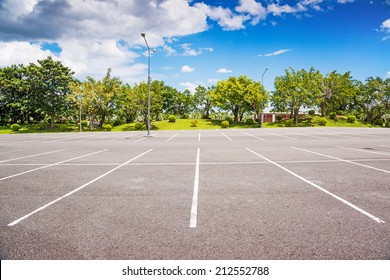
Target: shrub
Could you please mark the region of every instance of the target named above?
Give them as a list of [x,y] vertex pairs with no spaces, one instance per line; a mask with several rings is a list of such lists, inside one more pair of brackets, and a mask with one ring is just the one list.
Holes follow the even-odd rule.
[[197,127],[197,125],[198,121],[196,120],[192,120],[191,123],[192,128],[193,127]]
[[112,129],[112,125],[110,124],[103,124],[102,128],[108,131],[111,131]]
[[343,111],[341,110],[337,110],[336,113],[338,115],[343,115]]
[[168,121],[173,123],[176,122],[176,117],[173,115],[171,115],[168,117]]
[[308,114],[312,116],[316,113],[315,112],[314,110],[309,110]]
[[255,123],[253,119],[252,118],[248,118],[247,120],[246,118],[246,124],[249,125],[253,125]]
[[286,127],[292,127],[294,125],[294,121],[291,119],[290,119],[286,121],[285,124]]
[[278,115],[276,117],[277,122],[278,121],[282,121],[283,117],[284,116]]
[[335,120],[336,118],[336,112],[331,112],[329,115],[330,119]]
[[225,120],[221,122],[222,129],[223,128],[228,128],[230,124],[229,123],[227,120]]
[[14,131],[19,131],[20,129],[21,128],[19,124],[13,124],[9,127]]
[[326,118],[319,118],[317,121],[318,124],[324,126],[325,126],[327,122]]
[[140,130],[144,128],[144,123],[136,123],[135,126],[135,130]]
[[183,114],[181,117],[181,119],[189,119],[189,114]]
[[66,124],[61,124],[60,126],[60,130],[61,132],[65,132],[68,131],[68,128]]
[[230,124],[229,125],[233,123],[233,119],[230,117],[226,117],[225,120],[226,121]]
[[383,119],[379,118],[375,120],[374,124],[376,125],[383,126],[383,122],[384,124]]
[[350,115],[349,117],[348,115],[347,122],[350,123],[354,123],[356,121],[356,117],[352,115]]
[[82,120],[81,123],[82,126],[87,126],[88,124],[87,120]]

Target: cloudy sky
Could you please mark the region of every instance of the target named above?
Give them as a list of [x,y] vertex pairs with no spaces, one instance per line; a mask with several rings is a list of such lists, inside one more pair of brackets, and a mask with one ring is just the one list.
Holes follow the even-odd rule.
[[270,68],[264,76],[264,83],[267,89],[272,90],[274,78],[290,66],[296,69],[309,69],[313,66],[325,74],[335,70],[342,72],[351,71],[353,78],[363,81],[370,76],[390,77],[390,0],[228,0],[222,1],[198,0],[0,0],[0,67],[23,63],[35,62],[50,55],[60,60],[74,71],[77,78],[83,80],[87,76],[102,78],[109,66],[114,76],[118,76],[125,82],[131,84],[147,80],[147,54],[144,40],[140,34],[145,32],[150,48],[157,50],[152,55],[152,79],[164,80],[168,84],[181,90],[192,89],[197,85],[210,86],[230,76],[246,75],[251,78],[260,81],[265,68]]

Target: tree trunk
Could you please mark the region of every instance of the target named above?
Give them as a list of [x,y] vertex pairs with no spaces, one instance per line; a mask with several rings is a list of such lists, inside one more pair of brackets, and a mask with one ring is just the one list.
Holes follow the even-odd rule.
[[55,118],[54,112],[51,112],[51,129],[54,129],[54,116]]
[[294,121],[295,127],[298,123],[298,117],[299,109],[294,109]]

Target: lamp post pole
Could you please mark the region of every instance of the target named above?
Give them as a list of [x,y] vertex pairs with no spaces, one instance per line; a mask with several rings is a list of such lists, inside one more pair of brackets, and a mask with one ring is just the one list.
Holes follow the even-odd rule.
[[146,35],[145,33],[141,33],[141,35],[144,39],[147,47],[148,53],[148,90],[148,108],[147,125],[147,137],[150,137],[150,79],[151,81],[150,72],[150,68],[151,54],[149,46],[146,39]]
[[261,128],[264,128],[264,90],[263,79],[265,72],[269,69],[267,68],[266,68],[263,73],[262,76],[262,84],[263,88],[262,95],[262,108],[261,123]]

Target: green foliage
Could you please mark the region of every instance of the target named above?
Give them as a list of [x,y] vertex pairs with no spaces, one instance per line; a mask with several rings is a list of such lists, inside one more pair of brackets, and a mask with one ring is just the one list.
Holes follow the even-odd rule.
[[285,121],[285,126],[288,127],[292,127],[294,125],[294,121],[291,119]]
[[276,117],[277,122],[278,121],[282,121],[283,117],[284,116],[278,115]]
[[189,114],[186,113],[184,114],[179,118],[184,119],[189,119]]
[[226,121],[230,124],[228,125],[233,124],[233,118],[229,117],[226,117],[225,120]]
[[249,119],[246,119],[246,124],[249,125],[254,125],[255,121],[251,118],[247,118]]
[[107,131],[111,131],[112,129],[112,125],[110,124],[103,124],[102,128]]
[[84,127],[88,125],[88,124],[87,120],[82,120],[81,123],[82,126]]
[[135,130],[140,130],[144,129],[145,125],[144,123],[136,123],[135,126]]
[[172,115],[171,114],[168,118],[168,120],[171,124],[172,123],[176,122],[176,116]]
[[313,110],[309,110],[308,114],[311,116],[313,116],[315,113],[315,111]]
[[351,115],[347,117],[347,122],[350,123],[355,123],[356,119],[357,118],[353,115]]
[[197,127],[198,121],[196,120],[192,120],[191,123],[192,128],[193,127]]
[[21,127],[19,124],[13,124],[9,127],[14,131],[19,131]]
[[336,113],[334,112],[333,112],[329,113],[329,115],[330,119],[335,120],[336,120]]
[[225,120],[221,122],[221,127],[224,128],[228,128],[230,124],[229,123],[227,120]]
[[338,110],[337,109],[336,114],[340,116],[343,115],[343,111],[342,110]]
[[384,124],[383,119],[379,118],[375,120],[374,124],[376,125],[383,126],[383,122]]
[[319,118],[317,121],[318,124],[322,126],[325,126],[327,123],[327,119],[325,118]]

